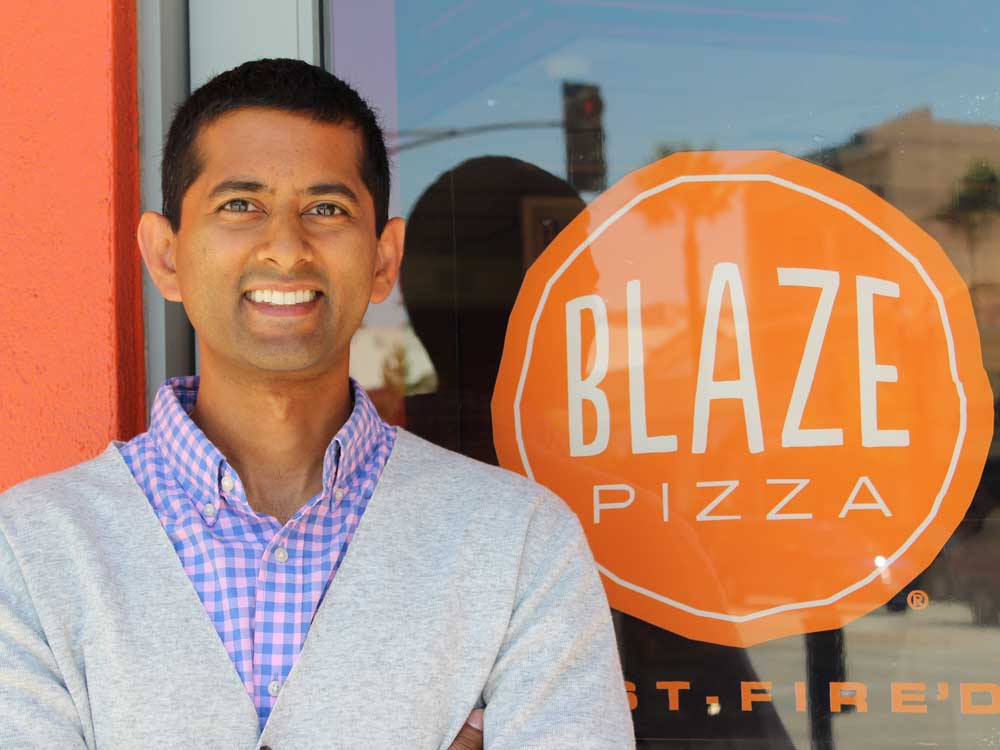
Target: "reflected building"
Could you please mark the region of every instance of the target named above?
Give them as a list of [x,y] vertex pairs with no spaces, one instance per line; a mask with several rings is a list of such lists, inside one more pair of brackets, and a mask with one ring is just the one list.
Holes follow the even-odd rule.
[[[1000,214],[995,203],[955,211],[954,200],[963,189],[977,189],[972,179],[978,170],[994,170],[1000,166],[1000,126],[936,119],[928,106],[910,111],[898,117],[859,131],[846,143],[805,156],[856,181],[887,200],[926,230],[942,247],[969,287],[980,327],[985,365],[995,389],[1000,377]],[[996,184],[978,186],[984,191],[996,191]]]

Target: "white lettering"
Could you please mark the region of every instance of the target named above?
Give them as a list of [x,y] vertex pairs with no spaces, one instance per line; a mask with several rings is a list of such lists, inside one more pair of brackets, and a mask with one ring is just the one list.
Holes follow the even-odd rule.
[[822,289],[819,298],[800,363],[782,432],[782,447],[843,446],[843,430],[839,428],[816,428],[802,429],[801,424],[807,399],[811,391],[820,354],[839,286],[840,277],[837,271],[801,268],[777,268],[779,285],[812,287]]
[[[571,456],[591,456],[600,454],[607,448],[610,434],[610,411],[607,396],[599,387],[607,373],[609,362],[609,342],[607,308],[599,295],[585,295],[566,302],[566,321],[569,435]],[[583,378],[582,347],[582,315],[584,310],[589,310],[594,320],[594,364],[588,376]],[[596,413],[596,432],[590,444],[585,442],[583,432],[583,401],[588,401],[594,406]]]
[[[593,492],[594,524],[600,524],[600,515],[602,510],[621,509],[629,507],[633,502],[635,498],[635,492],[634,488],[626,484],[613,484],[609,485],[594,485]],[[613,502],[601,503],[601,495],[606,492],[625,492],[628,496],[627,500],[619,502]]]
[[[861,476],[858,480],[844,505],[839,513],[838,518],[845,518],[848,512],[855,510],[880,510],[885,517],[892,517],[892,513],[881,496],[876,489],[870,479],[866,476]],[[859,503],[855,501],[860,491],[863,486],[867,487],[874,501],[866,503]]]
[[[857,480],[836,518],[843,520],[851,511],[878,510],[886,518],[893,518],[893,513],[868,476],[861,476]],[[623,510],[633,506],[636,498],[636,490],[632,485],[624,484],[593,485],[593,516],[595,524],[600,524],[602,512],[613,510]],[[715,512],[741,484],[741,480],[695,481],[695,488],[719,488],[719,493],[697,513],[695,520],[699,522],[714,521],[734,521],[747,520],[753,523],[760,522],[756,517],[745,517],[740,514],[724,514]],[[766,514],[766,521],[793,520],[814,520],[813,512],[787,512],[786,509],[803,491],[811,483],[811,479],[765,479],[767,486],[789,486],[789,491]],[[665,524],[670,522],[669,483],[661,482],[662,520]],[[863,488],[867,488],[869,499],[858,500]]]
[[810,479],[767,479],[765,484],[772,485],[796,485],[766,516],[766,520],[806,520],[814,518],[812,513],[780,513],[796,496],[809,483]]
[[[716,399],[738,399],[742,400],[749,452],[758,453],[764,450],[760,411],[752,355],[747,306],[738,267],[735,263],[720,263],[714,267],[709,286],[699,361],[694,410],[692,452],[696,454],[705,453],[707,448],[709,414],[711,402]],[[721,311],[724,294],[728,288],[732,306],[740,378],[727,381],[716,381],[714,377]]]
[[710,515],[712,511],[728,497],[739,485],[739,480],[697,482],[696,487],[726,487],[723,491],[700,512],[696,516],[696,521],[712,521],[739,520],[743,517],[739,515]]
[[899,381],[896,366],[876,364],[874,325],[874,295],[896,298],[900,297],[900,287],[895,282],[859,275],[856,280],[857,296],[858,337],[862,447],[904,447],[909,445],[909,430],[889,429],[878,429],[877,386],[879,382],[892,383]]
[[677,435],[648,436],[647,424],[644,359],[642,332],[640,284],[639,280],[631,280],[626,286],[629,398],[632,454],[667,453],[677,451],[678,444]]

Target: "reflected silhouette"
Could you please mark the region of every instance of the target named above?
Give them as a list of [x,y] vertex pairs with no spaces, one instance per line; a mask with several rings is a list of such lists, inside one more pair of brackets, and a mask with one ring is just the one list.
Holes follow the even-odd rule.
[[502,352],[507,322],[526,269],[548,242],[586,206],[574,189],[563,180],[531,164],[510,157],[487,156],[468,160],[441,175],[419,198],[409,216],[401,285],[409,317],[437,372],[437,391],[405,399],[407,428],[433,442],[490,464],[497,463],[492,437],[490,402]]

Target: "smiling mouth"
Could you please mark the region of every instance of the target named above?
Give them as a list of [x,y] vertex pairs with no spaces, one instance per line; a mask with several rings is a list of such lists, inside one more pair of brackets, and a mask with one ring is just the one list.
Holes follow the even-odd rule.
[[311,302],[323,294],[315,290],[300,290],[288,292],[264,289],[249,291],[243,294],[244,298],[252,302],[277,307],[298,305]]

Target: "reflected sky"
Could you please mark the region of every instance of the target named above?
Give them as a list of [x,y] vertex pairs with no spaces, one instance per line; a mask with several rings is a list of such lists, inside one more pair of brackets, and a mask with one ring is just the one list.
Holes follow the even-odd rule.
[[[832,2],[803,4],[788,2],[714,2],[707,4],[613,0],[534,2],[463,2],[398,3],[396,23],[400,129],[466,127],[491,123],[561,119],[560,81],[566,79],[598,82],[604,98],[609,184],[653,159],[659,145],[780,150],[801,155],[845,141],[852,133],[921,106],[932,106],[935,118],[977,122],[1000,122],[999,54],[994,31],[1000,27],[1000,4],[980,1],[942,4],[935,8],[916,8],[911,2]],[[518,156],[556,174],[566,173],[562,130],[557,129],[509,131],[450,139],[399,154],[400,208],[403,215],[434,176],[467,158],[488,153]]]

